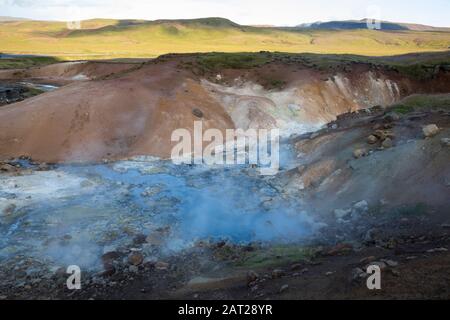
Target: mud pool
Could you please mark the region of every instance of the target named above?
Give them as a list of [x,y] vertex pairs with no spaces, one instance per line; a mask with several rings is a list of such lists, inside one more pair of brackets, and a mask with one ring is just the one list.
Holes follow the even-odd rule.
[[[131,243],[136,235],[155,235],[155,244],[159,247],[158,255],[171,255],[193,246],[200,240],[226,240],[243,244],[253,242],[286,243],[300,242],[314,233],[317,225],[304,210],[299,200],[290,198],[276,190],[271,183],[272,177],[260,176],[257,171],[246,166],[214,167],[181,165],[177,166],[169,162],[146,158],[138,158],[133,160],[103,164],[83,165],[60,165],[45,171],[39,171],[27,162],[21,161],[21,166],[29,168],[29,172],[25,172],[20,175],[0,175],[0,200],[2,208],[10,207],[9,213],[0,216],[0,260],[17,256],[30,257],[50,265],[65,266],[74,264],[95,270],[101,267],[100,258],[102,254]],[[288,168],[296,161],[285,161],[284,168]]]

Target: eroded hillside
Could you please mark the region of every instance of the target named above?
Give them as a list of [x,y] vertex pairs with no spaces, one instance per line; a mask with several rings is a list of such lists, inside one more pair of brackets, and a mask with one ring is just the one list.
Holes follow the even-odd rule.
[[0,155],[4,160],[11,157],[28,156],[36,160],[50,162],[99,161],[103,159],[118,159],[141,155],[150,155],[168,158],[173,146],[170,142],[171,133],[178,128],[193,129],[194,120],[202,120],[205,128],[229,129],[234,128],[280,128],[283,136],[313,131],[334,120],[340,114],[378,106],[388,106],[413,93],[448,93],[450,76],[446,53],[431,58],[421,65],[404,65],[347,57],[342,60],[333,56],[312,56],[260,53],[256,54],[244,54],[170,55],[142,64],[98,63],[64,63],[26,70],[8,70],[0,73],[1,78],[18,81],[29,80],[67,84],[61,88],[0,109]]

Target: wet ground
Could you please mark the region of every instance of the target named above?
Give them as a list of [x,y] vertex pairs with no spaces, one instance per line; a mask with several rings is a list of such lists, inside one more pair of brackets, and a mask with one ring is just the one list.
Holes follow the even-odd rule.
[[46,92],[52,91],[58,88],[57,86],[50,84],[43,84],[28,82],[0,82],[0,106],[15,103],[37,95]]
[[[350,199],[344,210],[326,212],[309,207],[299,191],[289,192],[281,187],[280,177],[305,163],[305,155],[297,156],[289,144],[281,144],[281,174],[277,176],[261,176],[258,168],[246,166],[202,166],[178,165],[148,157],[140,157],[123,161],[92,164],[71,164],[49,165],[25,159],[8,161],[0,166],[0,299],[158,299],[162,298],[215,299],[297,299],[430,298],[447,299],[450,295],[450,271],[448,206],[430,206],[413,202],[397,207],[386,205],[385,201],[367,203],[362,198]],[[383,290],[374,292],[367,289],[365,271],[369,264],[378,264],[383,272]],[[71,265],[80,266],[82,273],[82,290],[73,291],[66,289],[67,269]],[[370,159],[390,153],[379,150]],[[433,141],[417,137],[418,141],[433,145]],[[439,155],[447,150],[438,145]],[[400,143],[393,151],[403,151]],[[339,218],[341,211],[350,211]],[[336,129],[323,129],[325,133]],[[446,166],[439,172],[444,175]],[[385,159],[376,163],[388,163]]]

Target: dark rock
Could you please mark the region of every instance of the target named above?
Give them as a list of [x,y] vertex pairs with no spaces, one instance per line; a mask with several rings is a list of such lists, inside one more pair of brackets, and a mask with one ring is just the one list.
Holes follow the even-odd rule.
[[256,272],[252,271],[249,271],[247,274],[247,285],[251,286],[251,284],[253,284],[258,280],[259,276]]
[[281,277],[285,275],[285,272],[283,270],[279,269],[276,269],[272,271],[272,278],[275,279],[281,278]]
[[144,235],[142,234],[138,234],[140,235],[135,236],[133,240],[133,244],[138,245],[144,244],[146,242],[146,238],[148,238]]
[[142,254],[137,252],[133,252],[135,253],[130,254],[128,258],[129,265],[130,264],[134,266],[137,266],[142,264],[144,260],[144,258]]
[[203,112],[199,109],[196,108],[192,110],[192,114],[198,118],[203,118],[204,116]]

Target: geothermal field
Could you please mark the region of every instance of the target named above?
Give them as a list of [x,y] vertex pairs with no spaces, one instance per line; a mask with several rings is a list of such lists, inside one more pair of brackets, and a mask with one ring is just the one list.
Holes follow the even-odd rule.
[[[11,53],[0,58],[0,299],[395,299],[446,299],[450,298],[450,94],[450,52],[437,47],[431,52],[376,56],[257,51],[250,53],[170,53],[154,58],[74,59],[54,60]],[[224,137],[211,156],[226,157],[227,129],[279,131],[279,146],[266,148],[269,158],[279,155],[275,174],[263,174],[266,163],[177,163],[172,156],[175,144],[172,133],[179,129],[195,136],[195,123],[202,125],[202,134],[212,128]],[[375,265],[382,271],[383,290],[367,290],[368,267]],[[68,266],[78,266],[82,273],[82,290],[71,290],[66,285]],[[450,32],[442,30],[428,32],[450,44]],[[252,148],[247,145],[242,152],[249,159]]]

